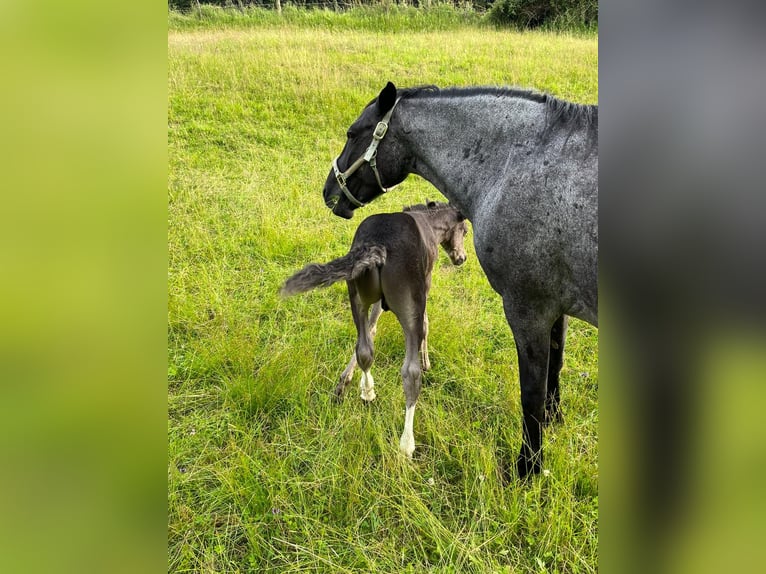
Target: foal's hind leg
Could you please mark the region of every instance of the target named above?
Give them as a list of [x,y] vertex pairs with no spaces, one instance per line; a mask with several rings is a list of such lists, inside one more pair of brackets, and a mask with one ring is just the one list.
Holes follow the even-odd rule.
[[545,407],[545,424],[553,422],[560,423],[563,419],[560,406],[559,377],[563,365],[565,341],[568,321],[567,315],[562,315],[554,324],[551,330],[550,350]]
[[401,372],[406,403],[405,422],[404,429],[400,439],[400,451],[410,459],[415,449],[414,432],[413,428],[415,407],[421,390],[421,368],[418,355],[423,339],[423,313],[410,318],[399,317],[405,335],[406,355]]
[[[347,387],[351,382],[353,378],[354,371],[357,365],[356,351],[353,351],[347,366],[340,376],[339,381],[335,389],[335,396],[337,400],[341,399]],[[372,343],[375,337],[378,320],[383,311],[382,306],[382,302],[378,300],[372,307],[368,321],[370,338]]]
[[[375,400],[374,383],[370,370],[373,361],[374,351],[372,339],[370,335],[370,328],[368,319],[369,305],[363,302],[353,281],[347,281],[350,305],[355,326],[357,330],[357,339],[355,351],[355,358],[362,372],[362,377],[360,382],[361,398],[368,402]],[[335,390],[336,397],[343,392],[342,379]]]

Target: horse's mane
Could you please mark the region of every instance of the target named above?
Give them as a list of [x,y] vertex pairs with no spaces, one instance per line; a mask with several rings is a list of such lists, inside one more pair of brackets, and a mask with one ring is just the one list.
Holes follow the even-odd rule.
[[397,90],[397,95],[403,99],[408,98],[424,99],[429,98],[454,98],[487,95],[496,97],[519,98],[545,104],[547,114],[546,123],[548,129],[559,127],[569,128],[580,127],[598,130],[598,105],[578,104],[561,99],[546,93],[539,92],[534,90],[511,87],[494,87],[490,86],[472,87],[459,87],[439,88],[433,85],[427,85],[401,89]]

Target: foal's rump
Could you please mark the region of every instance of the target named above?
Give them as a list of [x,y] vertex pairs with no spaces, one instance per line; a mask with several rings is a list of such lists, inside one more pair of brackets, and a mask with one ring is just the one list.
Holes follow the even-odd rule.
[[354,280],[363,275],[366,271],[380,267],[386,262],[386,250],[385,246],[364,244],[360,246],[352,247],[348,254],[324,264],[314,263],[309,264],[286,280],[280,291],[281,295],[288,296],[309,291],[319,287],[327,287],[337,282]]
[[368,273],[388,266],[387,275],[393,274],[401,278],[424,275],[426,270],[420,268],[426,264],[419,255],[423,250],[423,240],[415,220],[404,212],[376,214],[365,219],[358,227],[348,254],[324,264],[310,263],[289,278],[279,291],[281,295],[288,296],[309,291],[319,287],[327,287],[339,281],[357,281],[359,287],[368,292],[364,299],[372,298],[371,303],[381,298],[381,290],[380,278],[376,274]]

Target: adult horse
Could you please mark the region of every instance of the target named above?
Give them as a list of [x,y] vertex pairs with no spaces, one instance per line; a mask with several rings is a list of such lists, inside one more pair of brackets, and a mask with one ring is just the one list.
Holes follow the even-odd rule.
[[542,457],[542,423],[559,419],[559,372],[562,365],[568,314],[597,326],[598,186],[598,107],[572,103],[531,91],[491,88],[441,89],[426,87],[398,90],[390,81],[349,128],[345,147],[334,162],[323,191],[325,203],[338,216],[351,219],[354,209],[365,205],[413,173],[429,181],[472,222],[476,255],[494,290],[501,295],[506,317],[513,334],[518,354],[523,415],[523,440],[516,467],[520,477],[540,472]]

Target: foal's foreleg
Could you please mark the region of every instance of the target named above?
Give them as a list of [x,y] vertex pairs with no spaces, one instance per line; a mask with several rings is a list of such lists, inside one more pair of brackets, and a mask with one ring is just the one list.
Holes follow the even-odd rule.
[[[423,371],[427,371],[431,369],[430,359],[428,353],[428,347],[427,342],[429,330],[429,322],[426,309],[423,310],[423,340],[421,346],[421,362]],[[425,295],[426,301],[430,291],[431,283],[431,273],[428,273],[425,279]]]
[[[339,377],[339,381],[334,392],[337,400],[341,399],[347,387],[353,379],[354,372],[357,365],[356,349],[351,355],[350,359],[346,367]],[[381,301],[377,301],[371,308],[369,320],[369,332],[370,342],[373,343],[376,333],[378,320],[383,311]]]
[[560,395],[559,386],[560,372],[563,366],[564,354],[565,340],[568,323],[568,319],[566,315],[562,315],[554,324],[551,330],[550,350],[545,403],[545,423],[560,422],[563,420],[560,407]]
[[429,329],[429,323],[427,315],[427,312],[424,312],[423,317],[423,340],[421,346],[421,354],[422,370],[427,371],[431,369],[430,359],[428,353],[428,348],[427,341]]

